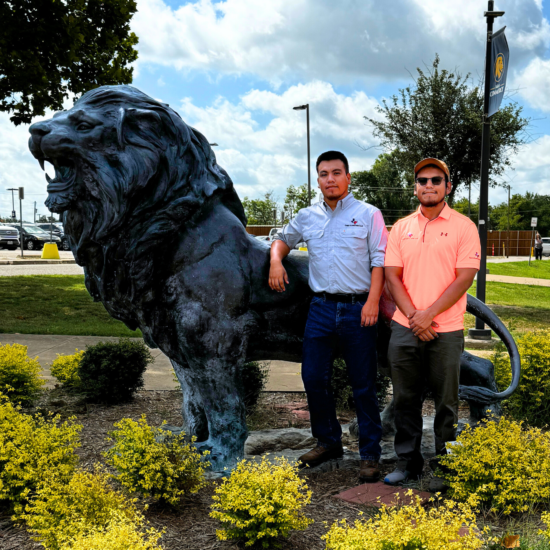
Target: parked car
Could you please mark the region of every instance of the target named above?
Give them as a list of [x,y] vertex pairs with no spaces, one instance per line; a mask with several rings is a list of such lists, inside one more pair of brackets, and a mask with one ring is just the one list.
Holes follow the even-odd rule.
[[[44,244],[51,242],[61,245],[61,238],[54,234],[50,240],[50,233],[47,232],[33,224],[27,224],[23,223],[22,229],[23,247],[28,250],[39,250],[43,248]],[[16,224],[10,224],[19,231],[21,231],[21,226]]]
[[35,225],[48,233],[52,232],[53,234],[58,236],[61,240],[61,244],[60,248],[65,251],[70,251],[70,245],[68,239],[64,234],[63,224],[59,223],[51,223],[41,222]]
[[542,252],[544,256],[549,257],[550,255],[550,237],[544,237],[542,238],[543,248],[543,252]]
[[0,225],[0,248],[6,248],[9,250],[14,250],[20,246],[19,232],[14,228],[10,226],[6,225]]

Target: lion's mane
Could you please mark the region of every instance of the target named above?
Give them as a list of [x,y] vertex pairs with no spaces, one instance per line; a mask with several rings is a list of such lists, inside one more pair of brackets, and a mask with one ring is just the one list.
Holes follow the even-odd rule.
[[[64,224],[77,262],[85,267],[87,289],[95,299],[101,299],[112,314],[134,328],[142,323],[130,317],[124,303],[142,299],[145,293],[152,300],[153,281],[161,276],[166,260],[166,251],[193,218],[215,201],[222,201],[246,227],[245,213],[228,174],[219,166],[208,142],[202,134],[186,124],[174,110],[130,86],[102,86],[83,95],[72,109],[99,110],[116,134],[117,147],[91,147],[79,152],[80,160],[77,169],[81,182],[77,197],[64,213]],[[105,281],[116,281],[107,288]],[[57,198],[53,195],[47,200],[54,202]]]

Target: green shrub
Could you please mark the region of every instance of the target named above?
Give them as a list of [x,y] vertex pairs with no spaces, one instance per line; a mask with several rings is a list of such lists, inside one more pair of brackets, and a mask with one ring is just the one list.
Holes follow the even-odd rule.
[[[331,383],[335,401],[336,408],[342,410],[355,410],[355,405],[353,399],[353,392],[350,384],[345,361],[342,359],[335,359],[333,366],[333,370]],[[378,402],[381,407],[385,404],[391,380],[377,371],[376,385]]]
[[102,528],[93,527],[90,531],[74,538],[63,545],[60,550],[163,550],[157,544],[158,540],[163,534],[154,529],[150,528],[144,531],[143,525],[144,521],[132,521],[123,515],[118,514],[111,519],[106,527]]
[[[517,420],[524,420],[531,425],[541,427],[545,426],[550,423],[550,329],[546,329],[524,334],[516,341],[521,358],[522,374],[519,388],[502,404],[507,415]],[[498,387],[501,391],[509,386],[511,379],[511,371],[509,358],[502,345],[497,348],[492,357]]]
[[152,363],[153,359],[147,347],[140,341],[133,341],[123,338],[116,342],[103,342],[87,347],[80,361],[77,373],[81,383],[81,387],[87,398],[92,402],[111,403],[122,402],[131,400],[134,394],[143,384],[143,375],[148,365]]
[[78,460],[74,450],[80,446],[79,433],[82,427],[73,423],[73,419],[62,423],[58,416],[46,420],[42,417],[23,414],[4,397],[0,396],[0,500],[7,500],[16,517],[23,512],[25,504],[42,482],[54,476],[64,482],[71,477]]
[[502,511],[506,514],[526,511],[533,505],[550,502],[550,432],[544,432],[538,428],[525,427],[522,423],[502,417],[499,421],[485,420],[476,428],[466,427],[457,438],[457,443],[446,444],[451,453],[441,458],[441,463],[452,471],[446,475],[450,488],[450,495],[458,500],[467,502],[472,506],[483,505],[495,511]]
[[254,362],[250,362],[243,365],[240,370],[244,404],[245,403],[247,414],[252,414],[256,408],[261,392],[263,391],[267,382],[269,371],[267,363]]
[[264,548],[271,548],[275,546],[273,539],[279,536],[288,537],[291,530],[303,530],[314,521],[304,516],[302,512],[303,507],[311,502],[311,492],[307,490],[306,482],[298,477],[298,466],[289,462],[284,458],[276,458],[276,464],[270,463],[267,457],[263,456],[260,462],[240,461],[229,477],[223,479],[222,484],[216,488],[210,516],[221,521],[223,529],[216,532],[219,540],[244,540],[247,547],[257,543]]
[[45,383],[40,376],[42,369],[37,359],[31,359],[27,354],[27,346],[16,344],[8,345],[0,345],[0,391],[4,392],[13,402],[25,405],[33,402],[38,396]]
[[170,432],[161,428],[150,427],[144,416],[137,422],[127,418],[115,424],[116,430],[109,435],[114,444],[106,453],[107,461],[117,472],[115,478],[126,488],[175,505],[183,494],[195,493],[205,485],[204,472],[209,463],[204,460],[208,452],[201,454],[192,444],[195,440],[186,443],[184,434],[175,436]]
[[54,478],[42,484],[35,497],[27,507],[26,513],[23,517],[35,541],[41,542],[47,550],[58,550],[63,544],[76,537],[84,536],[96,528],[103,529],[116,514],[122,515],[129,520],[133,520],[138,516],[133,504],[121,494],[113,490],[108,484],[109,476],[98,468],[94,473],[83,471],[76,471],[69,481]]
[[76,353],[72,355],[63,355],[57,354],[57,358],[52,362],[51,369],[51,373],[65,388],[75,388],[79,387],[81,382],[78,373],[78,368],[84,354],[84,350],[80,351],[76,349]]

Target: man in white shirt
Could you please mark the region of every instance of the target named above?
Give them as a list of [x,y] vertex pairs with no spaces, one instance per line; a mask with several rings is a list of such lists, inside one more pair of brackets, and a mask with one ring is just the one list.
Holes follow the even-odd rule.
[[371,205],[356,200],[348,191],[351,179],[347,158],[338,151],[328,151],[317,158],[318,183],[324,200],[301,211],[277,236],[271,247],[270,288],[282,293],[289,281],[282,261],[298,242],[306,241],[309,254],[309,284],[314,293],[305,330],[303,348],[302,376],[307,395],[313,436],[318,440],[317,447],[300,457],[301,462],[312,466],[342,456],[341,428],[336,416],[335,405],[331,387],[332,365],[337,352],[341,353],[346,363],[355,401],[359,428],[359,446],[361,460],[360,479],[364,481],[376,481],[379,477],[380,442],[382,431],[376,392],[377,359],[376,354],[376,326],[379,308],[379,301],[384,285],[384,256],[388,235],[381,212]]

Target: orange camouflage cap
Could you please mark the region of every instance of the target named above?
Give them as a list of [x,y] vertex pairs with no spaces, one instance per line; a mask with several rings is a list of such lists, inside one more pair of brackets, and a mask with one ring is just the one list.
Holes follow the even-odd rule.
[[432,164],[438,166],[447,176],[450,181],[450,172],[446,163],[438,159],[434,158],[426,158],[417,163],[414,169],[415,176],[421,169],[428,165]]

